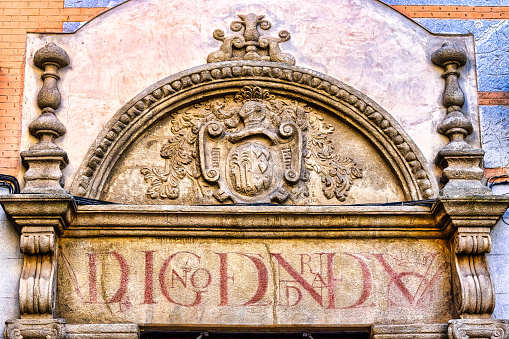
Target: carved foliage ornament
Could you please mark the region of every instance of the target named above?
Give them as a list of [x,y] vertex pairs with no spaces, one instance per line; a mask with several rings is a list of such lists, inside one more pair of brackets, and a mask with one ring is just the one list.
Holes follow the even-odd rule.
[[241,32],[241,34],[226,37],[224,31],[217,29],[213,32],[213,37],[223,43],[219,50],[209,54],[207,58],[208,63],[224,61],[239,60],[271,61],[284,63],[294,65],[295,61],[294,57],[281,51],[279,44],[288,41],[291,37],[289,32],[284,30],[279,32],[279,38],[267,36],[259,36],[258,27],[263,30],[269,30],[271,27],[271,23],[263,19],[265,15],[256,15],[251,13],[246,15],[238,15],[240,20],[231,22],[230,29],[234,32]]
[[165,159],[165,166],[163,170],[156,168],[144,168],[140,171],[150,185],[147,191],[148,197],[175,199],[180,196],[179,181],[187,177],[192,180],[200,187],[212,187],[212,195],[220,202],[230,202],[283,203],[289,199],[295,202],[309,195],[307,187],[311,170],[320,176],[323,194],[329,199],[334,197],[340,201],[345,201],[354,179],[362,177],[362,169],[351,159],[336,155],[330,136],[335,130],[333,126],[324,122],[324,118],[304,104],[297,101],[277,98],[260,87],[246,86],[235,95],[195,105],[191,108],[178,113],[171,122],[172,136],[161,150],[161,157]]

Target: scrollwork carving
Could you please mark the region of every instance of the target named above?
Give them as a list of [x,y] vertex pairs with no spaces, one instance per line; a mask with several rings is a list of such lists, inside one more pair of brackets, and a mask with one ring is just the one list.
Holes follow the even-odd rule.
[[491,319],[457,319],[449,321],[448,335],[450,339],[507,339],[509,336],[509,327],[506,321]]
[[218,28],[213,32],[213,36],[216,40],[224,42],[219,50],[209,54],[207,58],[207,63],[235,60],[245,60],[268,61],[278,62],[293,65],[295,64],[295,58],[289,54],[282,52],[279,46],[280,43],[288,41],[291,37],[289,31],[279,31],[278,38],[267,36],[260,36],[258,29],[259,26],[262,30],[269,30],[271,27],[271,23],[263,19],[265,15],[256,15],[252,13],[245,15],[238,15],[240,20],[231,22],[230,29],[234,32],[244,31],[241,35],[226,37],[224,32]]
[[63,339],[66,333],[65,326],[65,321],[62,319],[18,319],[6,321],[5,336],[6,339],[21,339],[25,338],[30,339]]
[[25,255],[23,267],[20,280],[19,298],[20,314],[52,314],[53,308],[53,289],[56,266],[55,257],[51,254],[45,254],[43,255]]
[[20,238],[20,248],[23,253],[30,254],[36,254],[53,253],[55,245],[55,234],[53,228],[47,228],[35,227],[24,227],[22,230],[22,234]]
[[[493,313],[495,306],[495,294],[487,259],[485,254],[466,255],[461,252],[457,254],[453,254],[453,276],[454,298],[459,315],[485,315]],[[469,251],[474,248],[459,243],[455,250]],[[466,241],[473,241],[471,239]]]
[[176,115],[171,122],[172,136],[161,150],[161,157],[165,159],[164,171],[155,168],[144,168],[140,171],[150,186],[147,191],[148,197],[176,199],[179,195],[178,181],[186,177],[193,180],[201,187],[215,187],[212,194],[220,203],[229,200],[236,202],[284,202],[290,197],[296,197],[307,192],[306,183],[309,179],[309,170],[320,174],[324,195],[329,199],[335,197],[340,201],[345,201],[354,179],[362,178],[362,169],[351,159],[336,154],[330,138],[335,129],[332,125],[325,123],[320,115],[304,104],[294,100],[277,98],[267,90],[254,86],[246,86],[235,95],[197,105]]
[[489,253],[491,250],[491,238],[489,234],[460,234],[455,236],[454,241],[454,245],[455,253],[460,254],[478,254]]

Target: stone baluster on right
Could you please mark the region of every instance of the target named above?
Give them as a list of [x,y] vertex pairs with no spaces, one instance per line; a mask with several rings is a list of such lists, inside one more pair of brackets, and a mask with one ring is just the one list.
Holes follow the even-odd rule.
[[460,74],[458,69],[467,63],[467,55],[464,49],[452,44],[446,43],[433,53],[431,59],[434,64],[444,68],[442,76],[445,80],[445,89],[443,93],[443,104],[447,110],[447,114],[438,127],[438,132],[448,137],[450,142],[440,150],[436,159],[436,164],[443,170],[442,179],[444,186],[440,192],[440,196],[452,197],[470,195],[491,194],[491,190],[480,182],[484,174],[482,164],[484,153],[482,149],[473,147],[466,142],[466,137],[473,133],[472,122],[461,112],[465,101],[465,97],[458,80]]

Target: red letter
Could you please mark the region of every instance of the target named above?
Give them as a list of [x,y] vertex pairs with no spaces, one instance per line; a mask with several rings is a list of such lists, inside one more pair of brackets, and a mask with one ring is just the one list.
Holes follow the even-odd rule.
[[304,279],[279,253],[270,253],[278,262],[292,277],[297,282],[306,290],[307,290],[310,295],[323,307],[322,299],[321,295],[308,283]]
[[215,253],[219,256],[220,262],[219,272],[220,274],[220,302],[219,306],[228,306],[228,279],[234,280],[234,278],[232,277],[228,277],[227,272],[227,253]]
[[121,269],[120,286],[114,296],[110,299],[109,303],[117,302],[121,302],[126,292],[128,283],[129,268],[125,259],[123,256],[116,252],[109,252],[119,263]]
[[254,264],[258,272],[258,287],[256,292],[254,296],[250,300],[246,302],[243,306],[252,305],[256,303],[261,300],[264,296],[266,292],[268,285],[268,272],[266,267],[262,260],[254,256],[249,255],[241,253],[237,253],[244,256],[250,259]]
[[[309,263],[311,262],[311,256],[308,254],[299,254],[301,257],[301,274],[304,274],[304,266],[308,266],[310,273],[314,274],[311,267]],[[304,256],[308,257],[306,262],[304,262]]]
[[144,299],[144,303],[142,304],[155,304],[154,300],[153,299],[153,255],[154,251],[145,251],[145,284]]
[[361,295],[357,301],[352,305],[345,307],[340,308],[350,308],[357,307],[363,304],[368,298],[371,292],[372,286],[372,276],[371,271],[369,267],[364,260],[360,257],[349,253],[344,253],[356,259],[359,263],[361,267],[363,275],[363,289]]
[[[261,259],[253,255],[243,254],[245,253],[233,252],[236,254],[246,257],[252,261],[255,266],[257,270],[258,276],[258,284],[257,289],[255,293],[252,298],[242,305],[244,306],[253,305],[260,301],[264,296],[267,290],[268,284],[268,271],[265,265]],[[228,253],[215,253],[219,255],[220,261],[220,306],[228,306],[228,279],[234,280],[233,277],[229,277],[227,270],[228,270],[227,257]]]
[[176,304],[182,306],[195,306],[201,303],[201,297],[202,291],[195,291],[196,295],[195,299],[192,303],[188,305],[177,302],[172,299],[168,292],[165,280],[165,273],[172,259],[177,255],[182,253],[186,253],[194,256],[198,258],[198,262],[200,261],[200,257],[194,253],[185,251],[180,251],[182,252],[177,252],[169,256],[167,260],[163,264],[159,274],[159,279],[161,291],[162,293],[168,301]]
[[89,262],[89,293],[90,303],[97,303],[97,274],[96,261],[97,257],[96,253],[86,253],[88,254]]
[[[294,286],[286,285],[286,292],[287,306],[290,307],[297,305],[301,300],[302,298],[302,293],[299,288],[298,288]],[[298,296],[296,301],[292,304],[290,306],[290,289],[294,289],[297,293]]]
[[327,308],[330,309],[334,309],[335,307],[335,281],[339,279],[334,278],[334,257],[336,253],[319,253],[320,257],[325,254],[327,258],[327,283],[328,297],[328,301],[329,303]]

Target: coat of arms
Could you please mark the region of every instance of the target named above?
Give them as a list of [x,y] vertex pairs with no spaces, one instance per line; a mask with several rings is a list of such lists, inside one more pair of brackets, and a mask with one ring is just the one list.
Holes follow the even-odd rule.
[[354,179],[362,177],[362,171],[353,160],[334,154],[334,147],[329,137],[334,131],[334,127],[324,122],[322,117],[305,105],[294,100],[279,99],[260,87],[246,86],[235,95],[199,104],[176,114],[171,123],[171,131],[173,135],[161,149],[161,154],[166,163],[164,170],[145,168],[141,171],[150,186],[147,192],[148,197],[176,199],[180,195],[179,181],[187,177],[200,186],[200,191],[206,196],[208,191],[218,202],[249,203],[284,203],[290,199],[295,203],[308,195],[307,186],[311,170],[320,175],[324,195],[329,199],[335,197],[340,201],[344,201]]

